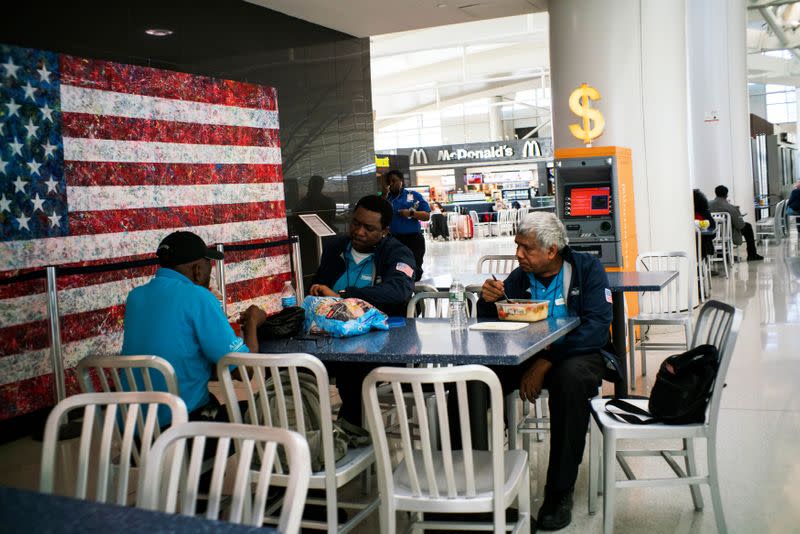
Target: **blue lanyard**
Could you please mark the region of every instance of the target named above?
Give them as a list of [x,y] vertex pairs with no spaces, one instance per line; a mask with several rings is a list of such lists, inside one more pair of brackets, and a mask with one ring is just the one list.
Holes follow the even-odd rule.
[[[554,279],[546,289],[542,283],[537,280],[533,274],[529,274],[531,285],[533,289],[533,298],[536,300],[548,300],[548,317],[552,317],[555,311],[557,297],[563,292],[563,264],[561,269]],[[540,286],[543,293],[540,298],[539,292]]]

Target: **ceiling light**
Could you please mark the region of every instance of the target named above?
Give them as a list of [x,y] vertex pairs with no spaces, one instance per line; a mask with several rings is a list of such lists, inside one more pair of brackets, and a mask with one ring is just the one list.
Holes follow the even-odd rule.
[[447,4],[445,3],[440,3],[435,6],[438,8],[443,8],[447,7]]
[[171,35],[174,33],[172,30],[161,28],[152,28],[145,30],[145,33],[149,35],[159,37],[163,37]]

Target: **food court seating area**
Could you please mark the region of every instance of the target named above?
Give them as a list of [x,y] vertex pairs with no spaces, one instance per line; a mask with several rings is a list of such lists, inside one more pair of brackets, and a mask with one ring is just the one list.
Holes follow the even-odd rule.
[[[81,361],[78,376],[84,394],[70,396],[52,411],[41,446],[35,446],[38,491],[152,511],[275,528],[280,532],[297,532],[301,529],[364,532],[441,528],[457,531],[482,527],[490,530],[528,532],[542,495],[548,439],[532,441],[524,436],[547,437],[546,402],[525,407],[523,417],[506,429],[501,414],[509,414],[512,399],[499,395],[492,372],[480,365],[393,367],[374,372],[365,380],[366,410],[373,443],[335,460],[333,421],[337,396],[319,395],[320,429],[308,426],[299,383],[310,375],[320,393],[330,389],[324,365],[314,354],[229,355],[219,366],[222,394],[233,423],[189,423],[169,364],[153,356],[117,357],[97,356]],[[741,313],[751,299],[765,299],[765,280],[786,281],[790,298],[796,298],[800,275],[793,235],[763,264],[738,263],[729,273],[730,283],[715,283],[706,302],[689,313],[674,308],[690,284],[678,276],[660,292],[640,295],[640,315],[630,318],[630,381],[636,393],[647,393],[654,379],[636,355],[651,368],[667,355],[708,341],[720,349],[720,373],[705,421],[688,426],[631,425],[609,418],[603,406],[614,388],[607,382],[592,403],[590,438],[575,495],[571,531],[635,532],[652,520],[648,510],[658,509],[663,532],[689,516],[699,531],[738,531],[749,508],[739,493],[731,495],[730,487],[746,467],[739,464],[740,455],[781,446],[765,442],[746,444],[753,429],[741,430],[737,405],[749,410],[739,396],[752,385],[741,376],[750,365],[737,337],[759,338],[760,322],[799,321],[789,308],[783,317],[748,316]],[[470,404],[465,381],[484,380],[490,392],[486,425],[489,450],[476,446],[462,405],[461,450],[449,444],[447,403]],[[513,258],[487,254],[453,274],[477,292],[471,280],[506,274],[515,267]],[[643,272],[679,271],[685,254],[650,253],[639,256]],[[420,284],[418,297],[432,309],[410,306],[408,317],[447,315],[436,286]],[[653,318],[680,321],[678,329],[651,334],[645,351],[632,332]],[[323,467],[312,472],[310,436],[322,442]],[[433,270],[451,250],[436,250],[428,260]],[[648,453],[665,463],[666,472],[642,461]],[[157,413],[170,412],[171,424],[159,428]],[[167,384],[167,392],[152,392],[156,375]],[[0,463],[8,465],[10,449],[0,449]],[[748,486],[740,491],[750,501],[758,491]],[[481,512],[479,523],[463,518],[467,512]],[[78,437],[62,436],[77,421]],[[646,449],[657,439],[669,440],[654,451]],[[667,485],[667,489],[644,489],[651,485]],[[5,477],[19,472],[7,467]]]

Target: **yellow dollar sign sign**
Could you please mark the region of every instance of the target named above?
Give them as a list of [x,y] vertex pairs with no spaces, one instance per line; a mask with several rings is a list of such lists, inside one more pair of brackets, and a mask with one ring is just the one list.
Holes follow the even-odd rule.
[[[599,110],[590,107],[590,100],[600,100],[600,94],[595,88],[583,83],[580,87],[574,90],[569,97],[569,107],[571,111],[583,119],[582,127],[578,124],[570,124],[569,129],[573,136],[581,140],[587,145],[591,145],[592,140],[600,136],[604,130],[605,122],[603,117]],[[594,127],[590,127],[590,120],[594,123]]]

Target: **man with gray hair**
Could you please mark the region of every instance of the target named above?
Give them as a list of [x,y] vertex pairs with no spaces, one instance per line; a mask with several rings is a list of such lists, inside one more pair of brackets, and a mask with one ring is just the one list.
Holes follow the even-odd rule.
[[589,420],[589,398],[594,397],[608,369],[606,358],[615,364],[609,333],[612,316],[611,294],[606,274],[598,259],[589,254],[572,251],[568,246],[564,224],[551,213],[536,212],[528,215],[520,226],[515,238],[518,267],[503,281],[488,279],[483,285],[477,311],[480,317],[497,317],[496,302],[505,298],[547,300],[549,317],[579,317],[581,322],[579,326],[528,361],[517,367],[499,366],[493,368],[500,379],[506,394],[518,388],[521,399],[534,401],[544,388],[548,389],[551,420],[550,454],[544,500],[537,517],[537,528],[541,530],[556,530],[566,527],[571,521],[572,495],[584,449]]

